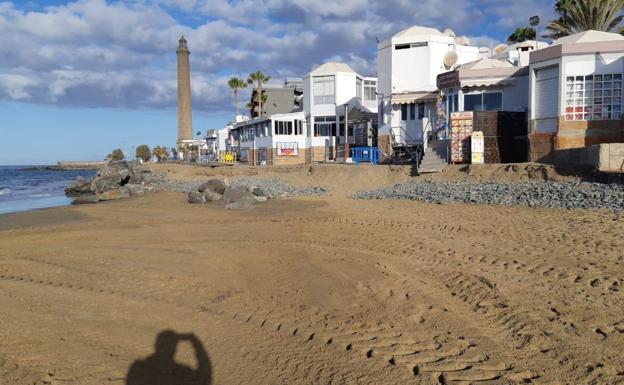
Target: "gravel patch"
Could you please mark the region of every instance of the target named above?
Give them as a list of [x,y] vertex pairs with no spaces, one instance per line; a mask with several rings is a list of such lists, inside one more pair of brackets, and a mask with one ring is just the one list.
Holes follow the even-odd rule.
[[[280,196],[284,197],[299,196],[317,196],[325,194],[327,191],[325,188],[316,186],[312,187],[300,187],[292,186],[284,181],[277,179],[263,179],[243,178],[241,179],[233,179],[229,180],[231,186],[254,186],[263,188],[272,196]],[[187,193],[192,191],[196,191],[206,180],[192,181],[183,181],[168,180],[157,183],[152,190],[158,191],[173,192],[182,192]]]
[[400,184],[395,186],[367,192],[358,192],[353,195],[353,199],[396,199],[417,200],[434,203],[457,202],[463,203],[554,208],[577,209],[607,209],[615,211],[620,211],[624,209],[624,185],[617,185],[593,183],[563,182],[518,182],[508,183],[486,182],[477,183],[471,182],[441,182],[419,181]]
[[324,195],[327,191],[325,188],[317,186],[309,187],[298,187],[290,185],[284,181],[277,179],[263,179],[244,178],[240,179],[230,180],[230,184],[233,186],[245,185],[246,186],[252,185],[266,190],[271,196],[315,196]]

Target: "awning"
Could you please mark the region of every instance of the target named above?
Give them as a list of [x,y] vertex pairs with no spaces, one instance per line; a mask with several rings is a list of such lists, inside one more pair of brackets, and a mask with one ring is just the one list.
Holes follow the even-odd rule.
[[391,98],[391,104],[407,104],[419,102],[434,101],[437,99],[437,92],[414,92],[412,93],[393,94]]
[[480,78],[482,79],[476,78],[478,79],[468,79],[460,81],[460,87],[466,87],[470,88],[479,87],[488,87],[499,86],[512,85],[516,83],[516,78]]

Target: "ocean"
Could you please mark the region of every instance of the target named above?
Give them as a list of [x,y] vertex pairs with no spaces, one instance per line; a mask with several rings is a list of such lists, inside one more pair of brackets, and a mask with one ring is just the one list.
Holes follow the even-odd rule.
[[78,176],[89,178],[95,175],[96,170],[83,170],[61,171],[46,170],[37,166],[0,166],[0,214],[67,205],[72,201],[64,195],[64,188]]

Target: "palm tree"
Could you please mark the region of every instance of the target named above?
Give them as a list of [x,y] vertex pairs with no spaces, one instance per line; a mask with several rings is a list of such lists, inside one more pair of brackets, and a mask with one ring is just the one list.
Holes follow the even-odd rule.
[[247,87],[247,82],[243,79],[237,77],[233,77],[229,79],[228,83],[229,87],[233,90],[234,100],[236,111],[236,116],[240,115],[239,114],[239,111],[237,97],[238,90],[242,89]]
[[[262,94],[262,85],[268,82],[272,78],[269,76],[267,76],[260,71],[257,71],[250,74],[247,80],[248,84],[256,84],[256,93],[260,95]],[[259,101],[259,115],[262,116],[263,112],[262,97],[257,101]]]
[[619,25],[624,17],[621,12],[624,8],[624,0],[567,0],[556,2],[555,9],[559,12],[561,16],[558,20],[551,21],[547,29],[550,33],[544,37],[557,38],[589,30],[596,30],[609,32],[620,30]]
[[518,27],[507,39],[509,43],[517,43],[522,42],[528,40],[535,40],[536,36],[536,30],[531,27]]

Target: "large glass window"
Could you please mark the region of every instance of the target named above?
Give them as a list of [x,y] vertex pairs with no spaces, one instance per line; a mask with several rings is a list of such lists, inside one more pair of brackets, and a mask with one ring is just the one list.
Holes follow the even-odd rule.
[[335,116],[330,116],[328,117],[316,117],[314,121],[314,136],[336,136],[336,120]]
[[313,78],[313,82],[314,104],[331,104],[335,103],[335,91],[334,76],[319,76]]
[[464,94],[464,111],[498,111],[502,110],[502,93],[498,92],[490,92],[492,93],[472,94]]
[[362,97],[363,88],[362,85],[362,79],[358,78],[356,78],[356,98],[360,99],[361,101]]
[[376,81],[372,80],[364,80],[364,100],[376,100],[376,94],[377,86]]
[[622,74],[599,74],[601,75],[578,76],[568,76],[566,79],[566,101],[565,105],[566,113],[566,120],[603,120],[620,119],[622,112]]

